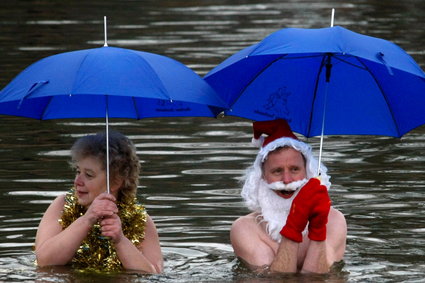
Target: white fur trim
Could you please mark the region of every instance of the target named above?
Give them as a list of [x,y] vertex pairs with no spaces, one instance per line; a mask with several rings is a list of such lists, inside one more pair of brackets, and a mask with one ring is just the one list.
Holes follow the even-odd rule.
[[[262,164],[267,157],[269,152],[283,146],[290,146],[302,153],[306,160],[307,179],[317,177],[318,164],[318,160],[314,157],[310,146],[304,142],[290,138],[280,138],[268,144],[260,150],[252,166],[247,168],[244,178],[243,177],[244,184],[242,188],[241,195],[249,209],[253,211],[261,212],[261,208],[258,199],[258,192],[260,180],[262,179]],[[321,175],[320,177],[321,183],[329,189],[331,185],[330,178],[327,174],[327,168],[322,163],[321,168]]]
[[252,138],[252,141],[251,141],[254,146],[260,148],[261,148],[264,142],[264,137],[262,136],[261,135],[259,139]]

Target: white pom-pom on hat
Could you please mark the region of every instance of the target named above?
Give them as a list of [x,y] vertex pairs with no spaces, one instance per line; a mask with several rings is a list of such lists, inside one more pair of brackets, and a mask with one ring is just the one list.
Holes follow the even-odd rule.
[[253,137],[251,143],[256,147],[261,148],[264,142],[264,138],[265,140],[264,136],[261,136],[257,139]]

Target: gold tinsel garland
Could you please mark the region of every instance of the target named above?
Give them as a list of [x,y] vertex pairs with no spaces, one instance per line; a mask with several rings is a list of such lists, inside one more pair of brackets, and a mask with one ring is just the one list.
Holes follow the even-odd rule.
[[[89,232],[86,238],[84,239],[71,262],[73,268],[82,270],[103,271],[118,271],[122,269],[122,265],[115,250],[110,240],[101,235],[100,224],[95,224]],[[146,212],[144,206],[137,203],[137,199],[135,198],[125,202],[118,201],[117,206],[119,211],[118,214],[121,220],[123,233],[135,246],[139,245],[140,241],[143,241],[145,234],[145,226],[147,218]],[[62,216],[59,222],[64,229],[85,213],[86,209],[82,206],[78,204],[74,187],[66,195],[64,208]]]

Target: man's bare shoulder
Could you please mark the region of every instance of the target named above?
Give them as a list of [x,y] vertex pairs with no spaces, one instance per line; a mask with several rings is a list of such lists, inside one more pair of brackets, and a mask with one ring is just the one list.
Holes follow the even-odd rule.
[[275,252],[271,246],[273,244],[264,230],[261,223],[261,219],[259,218],[259,214],[254,212],[236,219],[232,226],[230,233],[230,240],[235,253],[238,257],[251,266],[259,266],[268,265],[272,262]]
[[239,217],[240,218],[236,219],[232,225],[230,233],[231,234],[231,238],[236,239],[234,238],[242,239],[247,237],[251,238],[255,236],[262,241],[268,243],[268,245],[273,245],[273,241],[267,233],[266,230],[266,222],[263,221],[261,216],[256,211],[247,215]]
[[329,215],[329,221],[331,221],[345,225],[346,225],[346,221],[345,217],[343,213],[337,209],[332,207],[330,210]]
[[232,230],[235,227],[243,226],[244,227],[247,225],[257,224],[258,223],[257,219],[258,217],[258,213],[254,212],[247,215],[245,215],[240,217],[235,220],[232,226]]

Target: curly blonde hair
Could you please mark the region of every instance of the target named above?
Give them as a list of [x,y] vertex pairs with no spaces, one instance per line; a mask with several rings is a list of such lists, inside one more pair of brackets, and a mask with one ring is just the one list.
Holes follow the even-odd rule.
[[[121,178],[123,182],[118,194],[118,200],[125,202],[136,197],[137,188],[139,181],[140,165],[134,144],[124,135],[116,131],[109,131],[109,158],[110,182],[117,178]],[[77,140],[71,148],[71,164],[74,168],[78,161],[88,157],[93,157],[100,161],[102,165],[102,169],[106,170],[106,132],[102,132],[92,135],[87,135]]]

